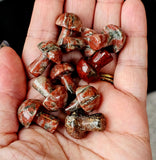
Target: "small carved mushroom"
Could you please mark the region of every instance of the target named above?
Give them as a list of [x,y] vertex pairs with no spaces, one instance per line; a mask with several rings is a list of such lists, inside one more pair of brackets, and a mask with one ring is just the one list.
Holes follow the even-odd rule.
[[104,115],[102,113],[98,113],[90,115],[79,115],[75,112],[73,113],[72,114],[67,116],[65,120],[65,125],[67,133],[74,138],[78,139],[83,138],[86,136],[88,131],[104,131],[106,126],[106,121]]
[[126,41],[126,35],[123,30],[119,27],[115,25],[111,24],[110,24],[106,26],[105,26],[103,30],[103,32],[105,35],[109,35],[109,39],[108,40],[109,44],[107,45],[112,46],[114,52],[116,53],[118,52],[123,48]]
[[49,64],[50,62],[50,60],[55,63],[58,64],[60,64],[62,59],[62,55],[61,48],[57,46],[54,42],[50,41],[46,42],[42,42],[38,44],[38,48],[41,50],[42,54],[33,61],[28,67],[28,72],[30,77],[37,77],[41,75],[45,70]]
[[86,46],[86,44],[83,38],[79,37],[65,37],[63,40],[61,47],[65,52],[70,52],[76,50],[80,50]]
[[38,112],[35,117],[33,121],[38,125],[45,129],[46,130],[51,133],[54,133],[57,128],[59,124],[59,119],[52,115],[47,113],[39,112]]
[[87,82],[91,82],[99,80],[100,75],[99,72],[103,66],[104,66],[113,60],[113,58],[111,54],[105,50],[101,50],[99,51],[98,51],[91,57],[87,60],[86,60],[83,58],[81,58],[77,64],[77,72],[80,78]]
[[64,13],[62,14],[58,17],[56,21],[56,25],[60,26],[61,28],[62,26],[62,30],[58,39],[57,43],[60,47],[62,45],[63,41],[64,38],[67,37],[76,37],[80,34],[78,33],[81,32],[82,27],[82,23],[78,16],[72,13]]
[[48,110],[53,111],[57,111],[59,109],[64,107],[65,106],[68,99],[68,94],[66,88],[64,86],[56,85],[58,86],[53,86],[48,78],[47,78],[43,76],[38,76],[40,77],[37,77],[34,81],[32,86],[40,93],[45,97],[46,97],[44,101],[43,102],[43,106]]
[[53,111],[57,111],[61,108],[62,108],[66,105],[68,98],[68,94],[65,87],[63,86],[57,86],[55,90],[52,91],[48,97],[46,97],[46,98],[43,102],[43,106],[48,110]]
[[116,53],[120,51],[123,47],[125,43],[126,39],[126,35],[125,34],[121,29],[121,28],[115,25],[111,24],[106,26],[105,26],[102,33],[100,34],[96,33],[88,36],[88,45],[94,50],[98,50],[105,47],[112,46],[113,52]]
[[80,19],[76,14],[70,13],[64,13],[62,14],[58,17],[56,21],[56,25],[66,28],[70,30],[75,30],[73,31],[81,32],[82,27],[82,23]]
[[52,41],[47,41],[49,42],[42,42],[38,44],[38,48],[40,49],[42,53],[47,53],[47,55],[48,59],[57,64],[60,64],[62,59],[62,55],[61,48],[56,44]]
[[60,79],[62,84],[64,85],[69,92],[73,94],[74,92],[75,94],[76,86],[73,80],[70,75],[72,74],[70,73],[74,71],[74,70],[73,66],[68,63],[64,63],[60,64],[56,64],[51,70],[50,75],[51,79]]
[[32,87],[38,91],[39,93],[45,97],[48,97],[50,94],[55,88],[55,86],[53,86],[50,80],[51,79],[49,79],[44,76],[40,76],[36,78],[35,77],[34,83],[33,81]]
[[26,100],[22,103],[18,109],[18,118],[21,124],[25,126],[27,128],[29,127],[33,120],[35,116],[36,115],[39,108],[40,107],[42,106],[42,102],[40,100],[32,99],[28,99]]
[[97,90],[93,86],[87,85],[79,87],[76,90],[76,99],[73,100],[65,110],[66,113],[69,114],[77,110],[77,109],[81,108],[85,111],[87,112],[91,112],[92,110],[98,106],[99,106],[101,97]]
[[86,45],[83,51],[83,55],[86,57],[91,57],[96,51],[97,50],[93,50],[89,45],[90,38],[88,37],[92,36],[92,35],[97,33],[95,30],[85,27],[82,29],[81,35],[82,37],[85,41]]

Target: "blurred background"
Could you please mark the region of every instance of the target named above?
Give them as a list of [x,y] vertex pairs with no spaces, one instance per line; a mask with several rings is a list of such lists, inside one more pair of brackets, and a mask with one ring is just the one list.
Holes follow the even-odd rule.
[[[21,55],[26,35],[30,20],[34,2],[34,0],[0,0],[0,41],[5,40],[9,42],[10,46],[16,50],[19,55]],[[156,64],[155,60],[156,54],[154,49],[156,46],[155,42],[156,42],[155,38],[156,38],[155,20],[156,14],[156,0],[142,0],[145,6],[147,16],[148,34],[148,87],[147,108],[149,121],[151,138],[151,144],[153,152],[153,160],[156,160],[156,108]]]

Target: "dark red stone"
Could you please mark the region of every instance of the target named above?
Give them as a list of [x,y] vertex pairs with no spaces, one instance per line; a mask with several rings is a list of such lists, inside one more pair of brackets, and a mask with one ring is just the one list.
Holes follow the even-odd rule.
[[63,40],[61,47],[62,47],[64,51],[69,52],[76,50],[79,50],[85,47],[86,45],[86,44],[83,38],[79,37],[65,37]]
[[56,21],[56,25],[66,28],[72,30],[76,31],[81,32],[82,27],[82,23],[78,16],[72,13],[64,13],[60,15]]
[[100,71],[102,67],[103,67],[107,64],[111,62],[113,59],[112,55],[108,52],[105,50],[100,50],[96,52],[93,56],[89,58],[87,62],[90,66],[94,68],[94,71],[95,69],[98,73]]
[[68,99],[68,94],[64,86],[59,86],[53,91],[52,91],[50,95],[44,100],[43,105],[46,109],[52,111],[56,111],[61,108],[65,107],[66,104]]
[[60,64],[62,59],[62,52],[60,47],[52,41],[44,41],[46,42],[42,42],[38,44],[38,48],[40,49],[42,53],[47,53],[47,55],[48,59],[57,64]]
[[93,69],[86,61],[86,59],[85,61],[82,57],[78,62],[76,67],[77,71],[78,74],[80,78],[87,82],[92,82],[97,80],[98,78],[98,73],[97,75],[96,70]]
[[38,110],[41,105],[42,107],[42,102],[40,100],[32,99],[28,99],[26,100],[22,103],[18,109],[18,118],[21,124],[25,126],[27,129],[31,123],[32,122],[34,118],[37,113]]
[[40,112],[35,116],[34,121],[35,123],[51,133],[54,133],[57,128],[59,124],[59,120],[55,117],[52,115],[46,113]]
[[30,78],[35,77],[37,77],[41,75],[45,70],[49,64],[49,60],[46,54],[42,54],[32,62],[28,67],[28,71]]

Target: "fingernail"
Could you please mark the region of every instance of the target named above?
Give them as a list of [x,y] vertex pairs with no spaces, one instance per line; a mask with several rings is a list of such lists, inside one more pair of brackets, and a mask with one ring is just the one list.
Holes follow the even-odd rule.
[[8,42],[5,40],[3,40],[0,45],[0,48],[7,46],[10,46]]

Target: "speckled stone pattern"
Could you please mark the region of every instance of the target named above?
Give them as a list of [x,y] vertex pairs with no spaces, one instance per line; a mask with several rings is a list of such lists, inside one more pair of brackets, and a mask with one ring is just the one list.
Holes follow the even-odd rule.
[[156,160],[156,90],[155,92],[149,93],[147,97],[147,110],[149,125],[150,137],[150,141],[152,150],[152,154],[153,160]]

